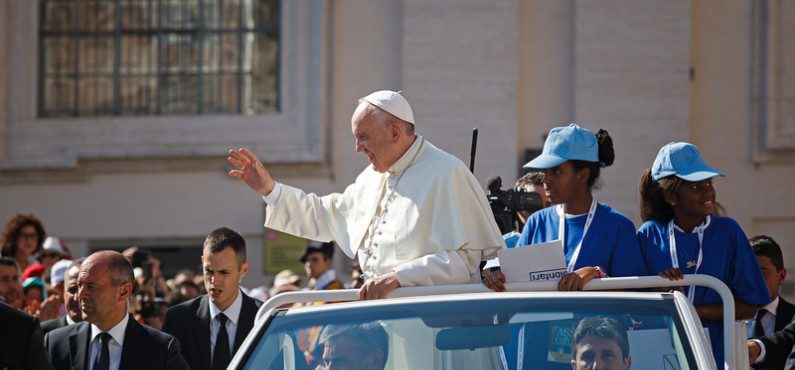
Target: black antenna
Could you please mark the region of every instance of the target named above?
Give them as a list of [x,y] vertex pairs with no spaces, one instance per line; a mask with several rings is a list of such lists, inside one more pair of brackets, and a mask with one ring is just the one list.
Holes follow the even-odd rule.
[[476,151],[477,146],[478,130],[477,128],[473,128],[470,159],[470,164],[469,168],[472,173],[474,173],[474,166]]

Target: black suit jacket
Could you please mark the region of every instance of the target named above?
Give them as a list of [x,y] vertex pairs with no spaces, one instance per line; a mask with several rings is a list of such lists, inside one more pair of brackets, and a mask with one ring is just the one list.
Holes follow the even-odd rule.
[[[211,354],[209,297],[205,295],[172,307],[168,311],[162,330],[178,338],[182,346],[182,353],[191,369],[196,370],[211,370]],[[240,291],[242,298],[241,310],[237,325],[232,356],[236,353],[245,338],[253,327],[256,314],[262,302],[248,296]]]
[[[758,370],[769,369],[795,368],[795,353],[791,353],[795,342],[795,324],[792,320],[793,315],[795,315],[795,306],[780,297],[776,315],[776,332],[771,335],[757,338],[764,344],[766,354],[764,360],[753,367]],[[789,321],[785,320],[789,317]]]
[[0,303],[0,369],[51,369],[43,343],[43,336],[38,319],[3,303]]
[[785,326],[791,322],[795,316],[795,305],[785,300],[781,297],[779,297],[779,302],[776,313],[775,331],[777,332],[783,330]]
[[[172,336],[142,325],[130,316],[125,332],[120,365],[120,370],[133,370],[137,369],[156,370],[176,369],[183,370],[189,369],[180,352],[179,342]],[[85,321],[51,331],[45,337],[44,341],[55,369],[88,369],[89,346],[91,338],[91,325]]]
[[64,317],[57,319],[48,320],[41,323],[41,327],[44,334],[46,334],[52,330],[67,326],[69,325],[67,321],[65,315]]

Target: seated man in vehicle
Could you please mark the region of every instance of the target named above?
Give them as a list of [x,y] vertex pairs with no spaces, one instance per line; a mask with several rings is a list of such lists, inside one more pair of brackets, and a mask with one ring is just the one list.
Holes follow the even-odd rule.
[[338,370],[349,369],[372,370],[383,370],[386,364],[388,356],[389,339],[386,332],[381,324],[377,322],[371,322],[354,325],[330,325],[324,328],[320,336],[320,344],[324,347],[322,359],[316,370]]
[[574,332],[572,342],[572,351],[574,358],[571,362],[573,370],[595,369],[606,370],[630,370],[631,360],[629,353],[629,346],[627,333],[616,320],[606,317],[585,317],[577,326]]

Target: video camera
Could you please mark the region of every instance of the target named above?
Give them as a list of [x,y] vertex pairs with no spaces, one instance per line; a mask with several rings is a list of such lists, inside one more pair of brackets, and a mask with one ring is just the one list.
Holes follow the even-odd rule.
[[493,176],[488,179],[486,184],[488,201],[501,232],[504,234],[514,230],[517,219],[517,212],[524,211],[532,213],[543,208],[543,202],[541,196],[537,193],[511,189],[505,190],[501,190],[502,186],[502,179],[498,176]]

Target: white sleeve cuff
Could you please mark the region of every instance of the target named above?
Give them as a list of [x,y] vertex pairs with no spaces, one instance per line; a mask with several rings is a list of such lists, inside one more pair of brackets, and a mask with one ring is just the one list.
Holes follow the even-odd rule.
[[750,339],[751,341],[756,342],[759,346],[761,350],[759,356],[758,355],[756,362],[753,364],[757,364],[763,361],[764,361],[766,354],[765,346],[763,342],[761,340],[755,339]]
[[487,270],[493,267],[500,267],[500,264],[499,259],[495,257],[495,258],[492,259],[487,261],[482,270]]
[[279,197],[281,193],[282,187],[281,183],[277,182],[276,181],[274,187],[268,195],[261,196],[263,200],[267,205],[271,206],[275,206],[278,201]]

